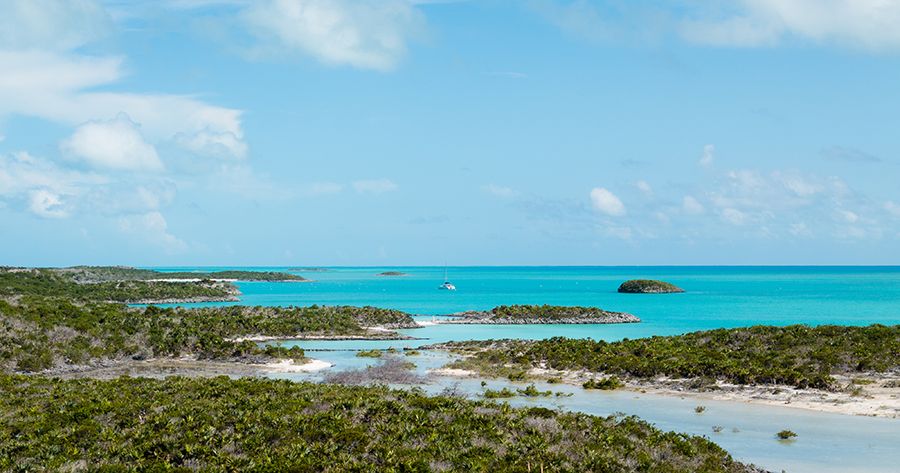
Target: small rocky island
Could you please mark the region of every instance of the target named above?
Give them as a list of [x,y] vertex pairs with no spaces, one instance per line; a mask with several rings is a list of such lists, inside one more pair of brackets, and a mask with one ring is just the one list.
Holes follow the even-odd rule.
[[384,277],[396,277],[407,276],[408,274],[403,272],[397,271],[386,271],[378,274],[377,275],[377,276]]
[[620,293],[638,293],[649,294],[672,293],[682,293],[684,290],[668,282],[653,280],[637,279],[639,280],[630,280],[623,283],[619,286],[618,291]]
[[442,323],[459,324],[594,324],[635,323],[641,321],[635,315],[622,312],[613,312],[594,307],[537,305],[512,305],[495,307],[489,311],[469,311],[451,315],[452,318]]

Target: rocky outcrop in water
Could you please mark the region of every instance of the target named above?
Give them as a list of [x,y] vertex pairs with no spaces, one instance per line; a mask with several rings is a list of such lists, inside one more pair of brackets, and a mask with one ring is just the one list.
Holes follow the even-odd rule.
[[488,311],[469,311],[451,315],[453,318],[441,323],[460,324],[599,324],[632,323],[640,322],[639,318],[629,313],[608,311],[594,307],[534,305],[516,305],[512,306],[500,306]]
[[630,280],[621,284],[617,291],[620,293],[641,293],[648,294],[671,293],[682,293],[684,290],[670,283],[656,280]]

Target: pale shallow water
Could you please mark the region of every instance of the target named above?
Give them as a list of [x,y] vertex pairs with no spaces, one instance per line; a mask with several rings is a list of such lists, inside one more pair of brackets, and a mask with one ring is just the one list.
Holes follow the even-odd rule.
[[[341,341],[287,342],[311,350],[345,350],[413,346],[444,341],[501,338],[539,339],[557,336],[614,340],[761,324],[784,325],[799,323],[856,325],[900,323],[900,267],[700,267],[450,268],[450,279],[460,288],[455,293],[435,290],[443,277],[443,268],[334,268],[325,272],[291,272],[317,280],[313,283],[238,283],[243,293],[241,305],[370,305],[399,309],[423,316],[416,319],[428,321],[432,316],[505,304],[585,305],[632,313],[643,319],[640,324],[500,326],[472,325],[438,325],[403,331],[407,335],[427,339],[408,341]],[[602,415],[621,412],[643,418],[663,429],[708,436],[742,461],[751,462],[774,471],[805,472],[900,472],[900,420],[828,414],[791,408],[722,401],[701,401],[708,409],[701,415],[695,414],[696,399],[625,392],[589,392],[578,387],[537,384],[542,389],[573,392],[573,397],[532,400],[517,398],[510,403],[541,405]],[[685,294],[657,295],[616,294],[616,289],[622,281],[633,278],[665,279],[687,290]],[[333,370],[361,367],[376,361],[355,357],[354,351],[310,351],[309,356],[335,363]],[[481,393],[480,381],[442,378],[424,388],[433,393],[455,384],[471,396]],[[423,370],[443,365],[447,358],[438,352],[410,358]],[[785,443],[774,440],[774,433],[786,427],[800,434],[795,442]],[[279,374],[290,379],[322,379],[320,374]],[[379,271],[399,270],[410,274],[403,277],[377,277]],[[490,381],[491,388],[510,383],[503,381]],[[283,271],[290,268],[240,268]],[[712,433],[714,424],[724,427],[721,433]],[[235,268],[202,268],[208,270]]]

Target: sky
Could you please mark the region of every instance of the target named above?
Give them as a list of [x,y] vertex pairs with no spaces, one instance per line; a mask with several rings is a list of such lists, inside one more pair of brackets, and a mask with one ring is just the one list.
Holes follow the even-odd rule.
[[900,0],[469,0],[0,0],[0,265],[55,266],[80,264],[177,265],[597,265],[900,264]]

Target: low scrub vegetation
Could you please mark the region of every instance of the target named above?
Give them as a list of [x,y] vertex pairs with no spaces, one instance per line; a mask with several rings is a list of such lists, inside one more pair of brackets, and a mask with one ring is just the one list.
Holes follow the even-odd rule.
[[135,280],[105,280],[97,282],[77,282],[70,274],[56,270],[34,269],[0,269],[0,296],[13,297],[23,295],[36,295],[65,298],[74,301],[105,301],[133,303],[150,302],[205,300],[233,300],[238,293],[236,286],[227,282],[202,281],[192,282],[178,282]]
[[619,286],[618,291],[620,293],[677,293],[684,292],[682,289],[670,283],[662,281],[654,280],[639,279],[626,281]]
[[443,346],[470,356],[454,363],[454,367],[473,370],[490,375],[540,367],[564,371],[585,371],[638,378],[666,377],[697,379],[705,378],[739,384],[778,384],[836,390],[839,386],[832,375],[868,372],[884,372],[900,368],[900,326],[873,325],[864,327],[795,325],[784,327],[758,326],[746,328],[712,330],[676,336],[655,337],[614,342],[557,338],[539,341],[520,341],[516,340],[452,343]]
[[110,381],[83,380],[63,381],[37,377],[0,375],[0,453],[0,471],[59,471],[89,469],[112,471],[435,471],[575,472],[586,471],[623,472],[641,471],[743,472],[758,471],[733,460],[726,452],[705,438],[661,431],[633,417],[601,417],[559,412],[544,408],[513,408],[500,404],[442,396],[428,397],[417,391],[397,391],[379,387],[355,387],[255,379],[121,378]]
[[103,360],[135,359],[189,355],[204,359],[227,359],[256,362],[272,357],[302,359],[304,353],[299,348],[259,347],[253,341],[236,341],[249,336],[290,337],[325,334],[341,335],[366,333],[363,326],[376,322],[401,324],[414,322],[406,313],[373,308],[311,306],[307,307],[226,307],[193,309],[148,307],[144,308],[128,308],[120,304],[94,303],[77,304],[52,298],[22,297],[13,302],[0,301],[0,368],[10,371],[37,372],[52,368],[90,364]]
[[613,390],[618,389],[624,386],[624,384],[617,376],[611,376],[611,377],[595,379],[590,379],[582,384],[583,389]]

